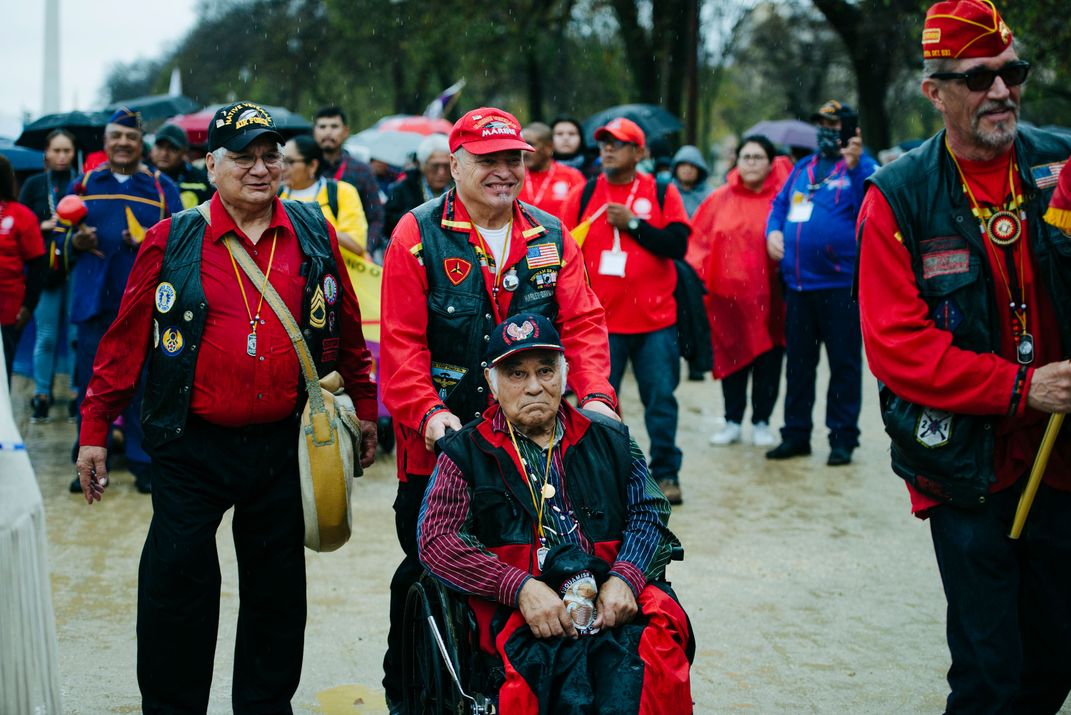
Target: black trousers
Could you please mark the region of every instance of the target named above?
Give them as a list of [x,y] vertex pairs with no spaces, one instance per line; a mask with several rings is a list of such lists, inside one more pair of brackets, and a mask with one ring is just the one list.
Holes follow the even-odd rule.
[[1071,688],[1071,494],[1041,485],[1020,540],[1007,538],[1024,478],[1019,486],[990,496],[987,504],[978,511],[942,506],[933,509],[929,523],[947,601],[947,640],[953,661],[947,678],[952,690],[946,703],[946,713],[1052,714],[1059,711]]
[[403,622],[406,599],[409,589],[419,578],[424,569],[418,559],[417,536],[417,523],[423,496],[429,480],[429,476],[407,475],[407,481],[398,483],[398,490],[394,506],[397,536],[404,556],[392,579],[390,587],[390,625],[388,635],[388,647],[384,659],[384,686],[387,698],[396,703],[402,700],[402,659],[405,654],[403,646]]
[[296,453],[297,422],[293,420],[230,430],[190,417],[183,436],[152,451],[153,516],[141,558],[138,597],[138,678],[145,714],[205,713],[208,706],[219,615],[221,577],[215,535],[225,511],[234,507],[232,528],[238,564],[240,604],[235,648],[232,693],[233,712],[243,715],[292,713],[290,702],[300,680],[306,612],[306,593],[302,512]]
[[769,423],[771,414],[778,396],[782,361],[784,350],[780,347],[776,347],[756,357],[754,361],[745,367],[721,379],[725,406],[725,420],[731,422],[742,423],[747,403],[747,382],[750,374],[752,387],[752,424]]

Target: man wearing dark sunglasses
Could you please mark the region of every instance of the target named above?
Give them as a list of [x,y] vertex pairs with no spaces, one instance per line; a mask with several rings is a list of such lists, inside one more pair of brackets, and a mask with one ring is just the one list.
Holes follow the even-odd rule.
[[1019,59],[1008,27],[990,0],[948,0],[931,6],[923,30],[924,77],[921,91],[942,116],[945,130],[874,175],[860,215],[858,289],[862,328],[870,368],[879,381],[882,415],[892,442],[892,469],[907,482],[914,514],[928,520],[947,602],[947,638],[952,660],[946,711],[950,713],[1056,713],[1071,691],[1071,440],[1064,435],[1057,443],[1028,521],[1018,542],[1006,536],[1050,414],[1071,410],[1071,239],[1041,221],[1071,147],[1071,139],[1019,125],[1020,98],[1031,65]]

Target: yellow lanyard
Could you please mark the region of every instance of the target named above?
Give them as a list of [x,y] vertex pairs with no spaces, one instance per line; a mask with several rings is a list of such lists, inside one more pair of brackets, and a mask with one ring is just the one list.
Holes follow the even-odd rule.
[[543,525],[544,504],[548,498],[553,498],[555,491],[553,485],[548,484],[554,445],[554,437],[557,430],[556,425],[551,435],[550,443],[547,449],[547,462],[542,481],[539,498],[537,499],[532,483],[537,477],[533,474],[529,474],[527,462],[521,453],[512,425],[507,419],[507,426],[516,452],[525,474],[525,483],[529,490],[533,505],[537,512],[537,531],[541,542],[545,545],[546,541]]
[[500,266],[493,253],[476,224],[472,224],[486,258],[490,261],[495,261],[495,270],[493,286],[493,292],[496,296],[502,279],[504,266],[508,259],[510,250],[512,234],[512,215],[507,228]]
[[232,264],[251,326],[251,332],[247,347],[247,351],[251,356],[255,355],[256,347],[256,333],[264,298],[264,292],[267,286],[273,263],[274,255],[277,243],[277,231],[273,236],[269,262],[260,291],[260,297],[255,315],[251,312],[244,287],[244,283],[242,279],[232,251],[228,243],[224,242]]

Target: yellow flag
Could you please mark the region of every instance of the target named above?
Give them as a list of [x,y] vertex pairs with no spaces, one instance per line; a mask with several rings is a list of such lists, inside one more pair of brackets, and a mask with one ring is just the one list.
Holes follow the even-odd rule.
[[366,258],[357,255],[341,247],[341,252],[357,297],[362,317],[362,327],[365,340],[376,343],[380,342],[380,293],[382,282],[382,268]]
[[126,205],[125,210],[127,224],[127,228],[134,242],[140,244],[144,239],[147,230],[141,225],[135,217],[130,207]]
[[591,218],[588,218],[569,231],[579,246],[582,247],[590,229],[592,224]]

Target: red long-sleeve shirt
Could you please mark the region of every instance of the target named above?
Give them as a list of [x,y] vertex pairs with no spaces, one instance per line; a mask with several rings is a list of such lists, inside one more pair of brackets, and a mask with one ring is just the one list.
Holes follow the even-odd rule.
[[[422,429],[429,410],[444,405],[431,379],[431,356],[428,346],[428,270],[445,270],[442,266],[424,267],[413,251],[421,239],[417,222],[411,213],[404,216],[394,231],[386,256],[383,271],[381,321],[381,368],[382,400],[394,419],[397,436],[398,477],[404,481],[407,474],[430,475],[435,466],[435,456],[425,448]],[[579,397],[600,393],[616,403],[616,396],[609,382],[609,354],[604,311],[588,283],[579,247],[566,232],[555,292],[559,312],[556,321],[569,364],[569,382]],[[534,228],[519,210],[515,201],[509,254],[499,270],[505,271],[525,259],[528,241],[524,234]],[[498,321],[506,319],[512,292],[499,291],[495,308]],[[457,197],[453,225],[471,223],[463,202]],[[491,296],[495,276],[484,266],[483,273],[487,295]],[[470,227],[469,240],[473,246],[480,245],[476,230]]]
[[[273,238],[276,242],[269,280],[299,322],[305,278],[301,274],[302,255],[294,229],[280,201],[276,198],[271,223],[254,246],[230,217],[217,194],[210,201],[211,226],[206,228],[202,249],[201,279],[208,310],[196,365],[189,412],[217,425],[236,426],[277,421],[294,412],[304,385],[294,348],[281,322],[265,300],[261,308],[257,334],[257,357],[246,354],[246,337],[250,331],[249,319],[238,282],[240,275],[251,312],[256,313],[261,292],[239,268],[237,275],[222,238],[230,232],[237,236],[262,271],[267,273]],[[94,364],[94,372],[82,406],[81,445],[105,446],[109,426],[131,399],[148,350],[152,348],[154,297],[170,228],[170,218],[151,228],[140,248],[123,296],[118,316],[101,341]],[[342,308],[338,367],[361,420],[376,420],[376,386],[371,380],[372,362],[360,329],[360,310],[332,227],[327,226],[342,292]]]
[[[1028,330],[1034,337],[1035,361],[1027,372],[1026,385],[1015,416],[1007,416],[1018,370],[1007,291],[1002,275],[1008,272],[999,248],[989,247],[985,269],[993,278],[1000,335],[1000,353],[977,353],[952,346],[952,333],[936,326],[915,282],[908,252],[899,240],[897,222],[883,194],[871,187],[863,203],[859,219],[863,229],[860,248],[859,295],[862,331],[871,372],[897,395],[912,402],[955,413],[1002,416],[996,422],[994,464],[996,479],[990,490],[995,493],[1012,485],[1031,467],[1049,416],[1026,406],[1034,368],[1062,359],[1058,325],[1049,295],[1034,280],[1035,267],[1026,226],[1012,254],[1021,273],[1028,313]],[[959,160],[977,200],[984,205],[1003,204],[1007,191],[1008,155],[987,163]],[[1058,440],[1044,478],[1047,483],[1059,489],[1071,490],[1071,439]],[[913,512],[920,515],[940,503],[910,488]]]

